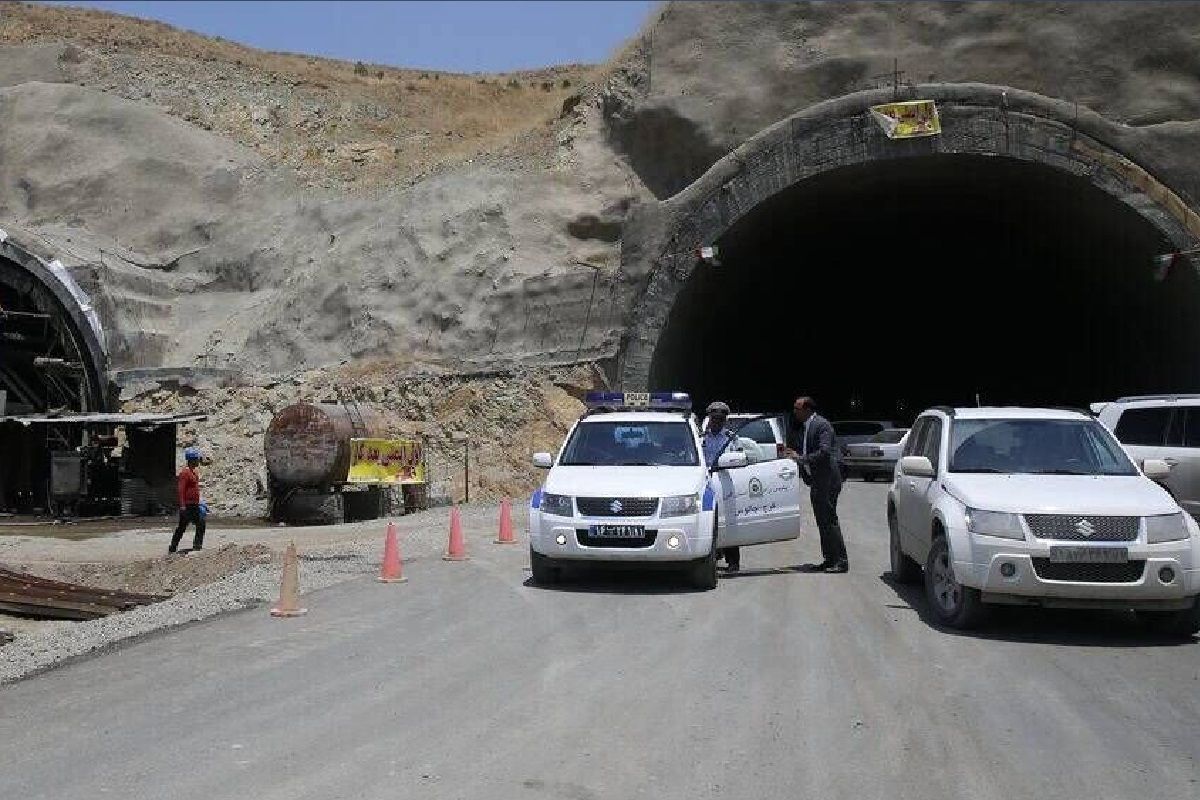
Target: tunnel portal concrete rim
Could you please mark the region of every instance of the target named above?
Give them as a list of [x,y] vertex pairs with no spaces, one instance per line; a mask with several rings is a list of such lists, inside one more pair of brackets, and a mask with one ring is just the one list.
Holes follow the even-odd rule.
[[617,384],[627,389],[655,389],[648,385],[655,349],[677,295],[697,265],[696,249],[711,244],[760,204],[804,180],[843,167],[931,155],[984,155],[1039,164],[1082,177],[1140,215],[1180,251],[1200,244],[1200,216],[1174,191],[1139,164],[1135,131],[1078,105],[1010,87],[982,84],[934,84],[906,88],[904,99],[931,99],[937,102],[942,128],[941,135],[907,140],[889,140],[869,112],[870,106],[894,100],[892,90],[859,92],[812,106],[764,129],[711,167],[691,185],[667,200],[637,208],[626,224],[622,245],[622,278],[640,288],[633,299],[630,323],[617,356]]
[[[71,293],[40,257],[21,245],[8,233],[0,238],[0,263],[15,265],[20,274],[26,276],[45,294],[49,296],[61,314],[67,330],[82,361],[87,378],[87,388],[91,407],[87,410],[100,411],[108,410],[107,374],[108,362],[107,352],[88,319]],[[4,271],[0,270],[1,280]]]

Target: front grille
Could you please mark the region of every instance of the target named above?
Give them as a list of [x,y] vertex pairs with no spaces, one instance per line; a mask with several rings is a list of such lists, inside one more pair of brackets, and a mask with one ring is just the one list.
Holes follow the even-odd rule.
[[652,547],[655,543],[657,535],[657,530],[645,530],[645,536],[638,538],[622,538],[592,537],[588,529],[576,529],[578,543],[582,546],[598,548],[645,548]]
[[1079,541],[1133,541],[1138,538],[1140,518],[1135,516],[1102,516],[1035,514],[1027,514],[1024,518],[1034,536],[1043,539]]
[[1126,563],[1110,564],[1057,563],[1045,558],[1033,558],[1034,570],[1039,577],[1046,580],[1073,582],[1106,583],[1133,583],[1139,581],[1144,573],[1145,561],[1131,561]]
[[579,512],[582,516],[599,517],[648,517],[654,515],[658,506],[659,498],[603,497],[577,497],[576,502]]

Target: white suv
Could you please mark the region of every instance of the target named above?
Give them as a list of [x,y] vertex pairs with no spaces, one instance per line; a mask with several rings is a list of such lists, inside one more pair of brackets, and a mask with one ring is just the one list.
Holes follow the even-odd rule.
[[1183,509],[1200,518],[1200,395],[1161,395],[1122,398],[1109,403],[1093,403],[1090,408],[1136,460],[1149,458],[1164,460],[1170,467],[1170,472],[1162,481]]
[[937,620],[952,627],[967,628],[979,623],[986,603],[1136,610],[1148,626],[1168,633],[1191,634],[1200,631],[1200,527],[1151,477],[1164,475],[1168,465],[1148,459],[1140,471],[1107,429],[1087,414],[1069,411],[1011,408],[932,409],[921,414],[912,428],[887,499],[892,574],[900,582],[917,582],[924,566],[925,591]]
[[800,534],[800,494],[798,468],[789,458],[750,464],[744,451],[724,452],[712,466],[704,463],[699,431],[686,393],[647,394],[596,392],[587,395],[588,412],[573,426],[556,458],[549,453],[534,454],[534,465],[550,469],[544,484],[531,498],[529,522],[532,575],[536,583],[555,582],[565,564],[588,562],[638,562],[685,567],[697,588],[715,589],[717,549],[795,539]]

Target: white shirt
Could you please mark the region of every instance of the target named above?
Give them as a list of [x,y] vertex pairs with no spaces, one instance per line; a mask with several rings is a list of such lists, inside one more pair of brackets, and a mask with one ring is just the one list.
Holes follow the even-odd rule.
[[801,435],[801,446],[802,444],[800,467],[806,475],[811,476],[811,470],[809,465],[803,461],[803,457],[807,455],[807,432],[813,416],[810,415],[803,424]]

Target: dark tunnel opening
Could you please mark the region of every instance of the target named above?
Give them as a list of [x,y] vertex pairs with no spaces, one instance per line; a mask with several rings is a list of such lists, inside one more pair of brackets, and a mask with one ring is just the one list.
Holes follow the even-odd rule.
[[1154,256],[1175,250],[1163,233],[1135,211],[1084,179],[1041,165],[999,157],[940,155],[847,167],[804,181],[763,203],[719,238],[719,265],[700,264],[678,294],[651,363],[650,388],[690,390],[699,408],[710,399],[725,399],[738,410],[769,411],[787,409],[796,393],[812,394],[830,417],[894,419],[905,423],[929,405],[997,404],[1081,406],[1121,395],[1200,390],[1200,284],[1190,267],[1176,264],[1163,281],[1155,281]]

